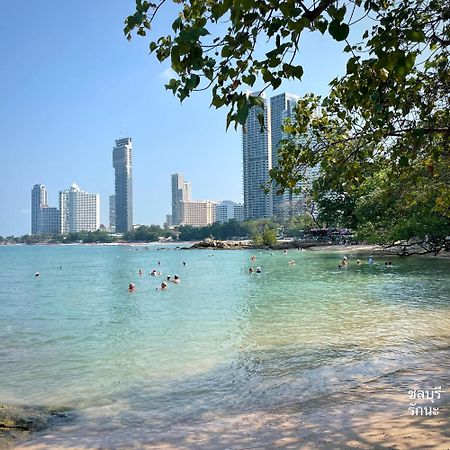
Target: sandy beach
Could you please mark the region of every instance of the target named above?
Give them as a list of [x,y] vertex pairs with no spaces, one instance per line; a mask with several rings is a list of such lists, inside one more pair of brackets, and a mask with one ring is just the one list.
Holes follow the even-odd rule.
[[202,450],[237,449],[396,449],[400,450],[423,449],[437,449],[442,450],[450,448],[450,424],[448,394],[443,391],[441,401],[435,401],[434,406],[439,407],[439,414],[431,417],[408,415],[409,400],[408,390],[436,384],[448,385],[448,375],[450,368],[448,364],[439,369],[394,373],[338,396],[332,396],[299,405],[288,405],[281,410],[256,412],[233,416],[204,417],[201,425],[176,425],[163,432],[152,434],[150,423],[147,430],[142,429],[139,436],[112,423],[110,433],[100,441],[88,431],[84,437],[74,437],[68,425],[65,435],[48,432],[31,445],[18,445],[12,448],[19,450],[70,449],[88,449],[111,448],[175,450],[188,449]]
[[[76,426],[66,425],[59,430],[47,430],[31,442],[8,447],[17,450],[69,449],[74,450],[107,448],[112,449],[192,450],[259,449],[303,449],[307,450],[322,449],[386,449],[409,450],[436,449],[441,450],[450,449],[450,426],[448,385],[450,369],[449,349],[439,351],[436,359],[442,362],[437,366],[428,364],[423,358],[414,370],[400,370],[337,394],[327,395],[307,402],[288,404],[279,409],[254,411],[245,414],[227,415],[212,411],[197,420],[184,423],[168,424],[163,430],[153,431],[151,423],[145,423],[139,428],[131,430],[113,419],[102,423],[102,433],[88,425],[82,437]],[[411,416],[409,410],[411,400],[408,393],[409,389],[428,389],[435,386],[443,386],[440,399],[435,398],[433,403],[425,400],[417,401],[417,405],[438,407],[438,414],[433,416]]]

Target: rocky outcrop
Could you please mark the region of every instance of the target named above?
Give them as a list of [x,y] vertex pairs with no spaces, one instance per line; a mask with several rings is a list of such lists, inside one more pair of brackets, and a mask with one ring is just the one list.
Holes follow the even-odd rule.
[[204,240],[196,243],[189,247],[191,249],[249,249],[254,247],[250,242],[246,241],[224,241],[209,239]]
[[44,407],[7,405],[0,404],[0,438],[5,437],[12,437],[16,436],[18,432],[29,432],[42,430],[50,426],[69,419],[69,415],[64,412],[51,410]]
[[253,244],[252,241],[225,241],[210,239],[206,239],[196,243],[190,247],[182,248],[185,249],[253,249],[270,249],[274,250],[297,249],[307,248],[324,245],[316,241],[298,241],[294,240],[288,241],[280,241],[271,246],[258,246]]

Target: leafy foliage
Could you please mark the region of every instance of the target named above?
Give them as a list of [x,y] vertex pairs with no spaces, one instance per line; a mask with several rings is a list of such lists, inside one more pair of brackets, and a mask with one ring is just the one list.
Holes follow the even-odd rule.
[[[315,186],[314,197],[320,208],[320,220],[324,223],[356,228],[367,239],[386,242],[418,236],[441,236],[447,233],[450,214],[450,54],[450,3],[446,0],[357,0],[281,1],[275,0],[241,1],[173,0],[180,13],[173,23],[171,33],[150,42],[150,49],[160,61],[169,60],[176,75],[167,85],[182,101],[196,90],[211,89],[213,107],[229,107],[227,124],[244,124],[251,108],[261,103],[259,97],[245,95],[245,89],[263,81],[265,88],[278,88],[286,78],[301,79],[305,69],[296,61],[301,54],[300,39],[305,31],[331,35],[336,41],[345,42],[344,52],[348,53],[346,75],[331,81],[329,95],[323,99],[311,94],[299,100],[294,118],[286,123],[285,130],[289,135],[278,155],[278,166],[271,170],[270,176],[281,189],[295,190],[309,168],[320,164],[322,176]],[[125,32],[130,39],[133,31],[145,36],[166,0],[156,4],[137,0],[135,13],[126,19]],[[350,31],[361,20],[368,25],[359,44],[349,43]]]

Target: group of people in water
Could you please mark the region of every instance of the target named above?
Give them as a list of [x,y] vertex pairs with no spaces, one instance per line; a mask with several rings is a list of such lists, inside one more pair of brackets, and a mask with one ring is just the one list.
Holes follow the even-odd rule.
[[[157,286],[156,290],[167,290],[168,284],[169,283],[179,284],[181,280],[180,281],[180,277],[176,274],[174,274],[173,277],[169,275],[167,276],[165,281],[162,281],[159,288]],[[151,276],[161,276],[162,272],[158,270],[154,269],[148,274]],[[136,288],[134,283],[130,282],[128,287],[128,291],[130,292],[134,292]],[[142,277],[143,273],[142,269],[138,269],[138,275]],[[186,266],[186,262],[184,261],[182,262],[183,266]],[[161,265],[160,261],[158,261],[158,265]]]
[[[344,269],[348,267],[348,259],[345,255],[340,262],[338,266],[338,269]],[[367,265],[372,265],[376,264],[372,254],[370,255],[367,261]],[[384,263],[384,267],[390,268],[393,267],[392,262],[393,261],[388,261]],[[355,263],[359,266],[363,264],[362,263],[361,259],[357,259]]]

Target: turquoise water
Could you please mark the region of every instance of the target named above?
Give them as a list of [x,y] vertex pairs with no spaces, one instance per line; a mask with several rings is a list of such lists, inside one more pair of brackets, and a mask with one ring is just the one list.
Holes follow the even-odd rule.
[[[184,251],[174,248],[158,250],[156,246],[3,246],[0,250],[0,403],[35,404],[74,410],[78,421],[88,420],[97,433],[107,432],[99,418],[106,420],[121,414],[122,425],[130,429],[151,425],[154,431],[175,423],[207,420],[218,412],[229,414],[268,409],[306,401],[353,387],[397,370],[416,367],[419,361],[448,357],[450,330],[450,261],[428,258],[391,259],[395,267],[387,270],[381,257],[376,266],[355,266],[357,255],[349,255],[350,267],[340,271],[336,268],[343,253],[254,251],[257,261],[251,262],[252,251]],[[166,292],[155,290],[167,275],[180,275],[181,284],[170,284]],[[262,266],[263,274],[248,274],[249,265]],[[153,268],[164,273],[159,277],[148,276]],[[135,292],[127,292],[130,281],[136,284]],[[287,264],[293,258],[296,265]]]

